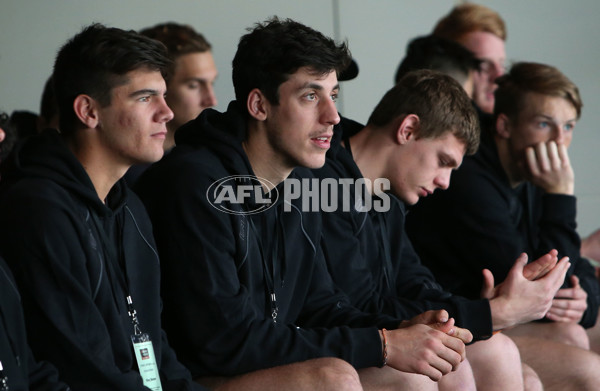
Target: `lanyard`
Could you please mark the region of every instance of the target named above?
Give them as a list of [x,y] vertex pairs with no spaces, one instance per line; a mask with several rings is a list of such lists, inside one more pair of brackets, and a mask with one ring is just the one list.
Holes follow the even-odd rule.
[[276,233],[273,244],[271,247],[271,268],[269,268],[266,255],[262,244],[261,237],[251,217],[248,217],[252,231],[254,231],[261,254],[263,269],[263,273],[266,284],[268,298],[271,306],[271,315],[273,323],[277,323],[278,310],[275,288],[275,283],[274,279],[279,249],[279,222],[276,214],[275,223],[277,235]]
[[[130,282],[121,248],[118,254],[113,247],[109,245],[110,240],[97,216],[91,211],[90,211],[96,230],[101,237],[101,243],[105,254],[107,254],[107,271],[110,277],[110,280],[116,280],[121,286],[123,292],[125,292],[125,297],[128,313],[133,325],[135,335],[140,335],[142,334],[133,301],[129,290]],[[112,285],[113,294],[115,298],[119,296]]]
[[7,376],[4,374],[4,370],[1,360],[0,362],[0,391],[9,391],[8,382]]

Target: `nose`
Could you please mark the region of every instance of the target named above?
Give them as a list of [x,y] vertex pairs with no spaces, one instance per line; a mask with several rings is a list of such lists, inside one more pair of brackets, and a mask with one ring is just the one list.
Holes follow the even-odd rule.
[[201,92],[202,95],[201,100],[201,104],[203,108],[207,108],[216,106],[218,102],[215,93],[214,88],[212,84],[208,84],[205,89],[204,88]]
[[168,122],[172,120],[174,116],[174,114],[167,104],[165,99],[163,98],[162,98],[159,104],[160,105],[157,111],[157,122],[164,123]]
[[4,142],[5,136],[6,135],[3,129],[1,127],[0,130],[0,144],[3,140]]
[[452,173],[452,169],[445,169],[435,178],[434,183],[437,187],[443,190],[445,190],[449,187],[451,174]]
[[339,123],[340,119],[335,102],[331,99],[327,99],[320,101],[324,103],[323,104],[321,115],[321,122],[328,125],[335,125]]
[[565,129],[561,126],[556,126],[554,133],[554,141],[558,144],[567,144],[569,140],[568,141],[570,133],[566,132]]

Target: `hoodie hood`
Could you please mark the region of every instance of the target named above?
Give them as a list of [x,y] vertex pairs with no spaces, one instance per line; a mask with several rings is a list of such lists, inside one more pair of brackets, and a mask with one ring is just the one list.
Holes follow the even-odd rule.
[[[52,181],[74,193],[88,205],[102,215],[111,212],[100,200],[89,176],[81,164],[68,147],[63,137],[54,129],[47,129],[40,134],[29,137],[19,142],[15,147],[8,159],[2,166],[2,179],[0,188],[2,192],[24,178],[33,179],[40,178]],[[111,190],[108,197],[112,210],[124,204],[126,188],[120,180]]]

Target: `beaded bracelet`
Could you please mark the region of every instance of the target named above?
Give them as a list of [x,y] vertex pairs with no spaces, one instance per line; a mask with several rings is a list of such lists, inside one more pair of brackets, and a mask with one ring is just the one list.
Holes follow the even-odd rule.
[[387,341],[385,332],[388,331],[384,328],[380,331],[382,331],[383,343],[383,354],[382,359],[383,357],[382,363],[382,367],[386,366],[387,364],[388,353],[387,352]]

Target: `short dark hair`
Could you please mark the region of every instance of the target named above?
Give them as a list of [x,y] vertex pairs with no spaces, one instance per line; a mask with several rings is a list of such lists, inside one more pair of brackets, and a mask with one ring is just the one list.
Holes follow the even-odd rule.
[[336,44],[333,40],[316,31],[311,28],[290,19],[282,20],[274,17],[263,23],[257,23],[253,29],[241,38],[233,62],[233,69],[232,76],[236,99],[244,104],[251,90],[258,87],[272,104],[277,105],[279,102],[278,87],[300,68],[307,67],[317,74],[326,74],[334,70],[338,74],[347,67],[351,60],[351,56],[346,43]]
[[412,114],[417,115],[420,119],[420,124],[416,134],[416,138],[438,138],[450,132],[465,144],[466,154],[474,154],[478,148],[480,137],[480,127],[476,112],[470,99],[461,85],[453,78],[437,71],[427,70],[416,70],[408,73],[391,89],[385,94],[372,113],[366,126],[384,127],[396,119]]
[[578,88],[575,84],[556,68],[552,66],[538,63],[520,62],[514,64],[508,72],[495,80],[498,87],[495,92],[495,98],[494,117],[496,118],[501,112],[513,120],[517,119],[519,113],[523,110],[527,103],[526,93],[536,93],[549,96],[562,97],[571,103],[576,110],[579,119],[583,105]]
[[[140,34],[159,41],[166,46],[170,60],[174,61],[181,56],[192,53],[203,53],[211,50],[212,46],[203,35],[199,33],[190,26],[173,22],[163,23],[141,30]],[[167,80],[174,75],[174,63],[169,68]]]
[[[39,115],[42,126],[44,128],[53,121],[54,117],[58,117],[58,108],[52,80],[52,77],[50,76],[45,83],[40,102],[40,111]],[[38,129],[40,131],[44,129]]]
[[432,35],[428,35],[415,38],[407,44],[406,55],[399,65],[395,77],[396,84],[404,75],[410,71],[421,69],[429,69],[436,70],[449,75],[453,77],[461,83],[464,83],[467,79],[470,71],[479,69],[480,64],[480,60],[476,59],[473,53],[459,43]]
[[87,94],[104,106],[110,105],[111,93],[113,88],[126,82],[126,74],[131,71],[143,68],[155,71],[160,71],[164,77],[170,63],[165,46],[159,42],[143,36],[132,30],[127,31],[122,29],[106,27],[100,24],[93,24],[86,27],[71,39],[60,49],[54,65],[53,80],[54,89],[59,110],[60,131],[68,136],[77,128],[78,120],[73,110],[73,101],[79,94]]

